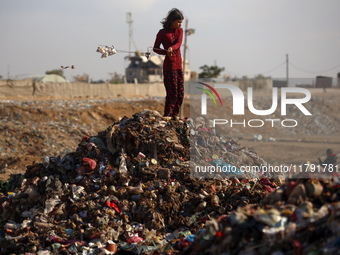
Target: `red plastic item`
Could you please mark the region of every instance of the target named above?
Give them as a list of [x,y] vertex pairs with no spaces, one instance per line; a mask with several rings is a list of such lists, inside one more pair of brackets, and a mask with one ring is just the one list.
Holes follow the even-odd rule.
[[120,211],[118,207],[114,202],[106,201],[106,206],[113,208],[119,213],[120,213]]
[[266,192],[270,193],[271,192],[275,190],[275,189],[267,185],[263,185],[264,188]]
[[126,242],[129,244],[133,243],[137,243],[143,241],[143,238],[136,235],[133,235],[129,237]]
[[89,136],[84,136],[81,141],[80,144],[90,139],[91,136],[91,132],[89,132]]
[[93,171],[96,167],[97,164],[95,160],[88,158],[83,158],[83,161],[87,163],[88,165],[89,170]]
[[275,183],[274,185],[271,181],[270,182],[268,178],[261,178],[261,184],[263,185],[267,185],[273,188],[275,188]]
[[239,179],[235,177],[233,180],[233,182],[238,184],[239,183],[240,183]]

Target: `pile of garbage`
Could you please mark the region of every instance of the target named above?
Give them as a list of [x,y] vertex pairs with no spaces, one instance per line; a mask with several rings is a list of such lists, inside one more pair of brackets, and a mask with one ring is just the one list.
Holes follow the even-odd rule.
[[[226,176],[196,176],[192,171],[192,165],[202,160],[211,164],[223,163],[235,166],[265,164],[265,161],[233,139],[218,137],[210,126],[202,118],[181,120],[163,117],[157,111],[145,110],[135,114],[131,118],[125,117],[97,135],[83,137],[75,151],[64,156],[45,156],[41,162],[27,166],[25,174],[12,175],[8,180],[0,182],[0,254],[22,253],[41,254],[128,254],[167,254],[178,253],[189,254],[216,253],[237,254],[241,251],[254,252],[271,251],[275,241],[280,240],[284,249],[309,247],[313,240],[322,236],[324,241],[332,241],[327,247],[337,247],[339,240],[332,238],[339,235],[339,226],[331,223],[339,216],[339,187],[330,180],[321,182],[311,179],[298,180],[287,182],[282,178],[269,178],[265,176],[251,176],[246,178],[238,173]],[[314,225],[316,233],[309,240],[305,236]],[[285,239],[274,239],[285,234]],[[326,222],[330,225],[319,225]],[[321,241],[316,248],[321,247]]]
[[340,242],[340,200],[340,188],[339,179],[336,181],[328,179],[291,179],[271,193],[259,204],[250,204],[239,207],[234,211],[207,222],[205,227],[197,232],[193,241],[186,245],[181,254],[273,254],[277,255],[288,254],[339,254]]

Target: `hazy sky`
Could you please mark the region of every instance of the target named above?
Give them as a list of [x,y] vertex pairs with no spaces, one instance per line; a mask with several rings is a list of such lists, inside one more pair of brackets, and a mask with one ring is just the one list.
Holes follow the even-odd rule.
[[[128,24],[126,22],[126,13],[131,11],[133,22],[133,36],[137,49],[145,52],[149,46],[153,46],[156,34],[161,27],[160,22],[172,7],[180,9],[189,23],[189,28],[195,28],[195,34],[189,36],[187,56],[192,71],[200,72],[199,66],[217,64],[233,77],[240,77],[244,76],[253,77],[258,74],[275,77],[286,77],[286,54],[289,54],[289,75],[296,78],[313,77],[317,75],[325,75],[335,77],[340,70],[340,0],[170,0],[60,0],[56,1],[38,0],[0,0],[0,74],[6,79],[9,71],[10,78],[19,78],[29,75],[43,74],[48,70],[58,69],[62,66],[74,65],[76,69],[65,69],[64,74],[70,80],[74,76],[86,73],[95,80],[110,78],[108,72],[123,74],[128,62],[124,58],[129,54],[121,53],[102,59],[96,50],[99,45],[112,45],[119,50],[129,50]],[[136,50],[133,44],[131,50]]]

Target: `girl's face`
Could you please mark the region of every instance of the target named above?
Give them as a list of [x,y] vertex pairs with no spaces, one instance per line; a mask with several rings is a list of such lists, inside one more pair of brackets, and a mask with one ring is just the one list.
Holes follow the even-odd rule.
[[183,20],[175,20],[172,26],[172,28],[176,29],[180,28]]

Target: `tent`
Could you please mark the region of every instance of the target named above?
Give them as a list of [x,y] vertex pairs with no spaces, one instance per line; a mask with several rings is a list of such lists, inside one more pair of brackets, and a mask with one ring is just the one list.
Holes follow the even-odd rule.
[[65,78],[59,75],[55,74],[48,74],[34,78],[35,81],[43,82],[44,83],[58,83],[67,82],[69,81]]

